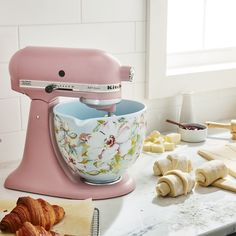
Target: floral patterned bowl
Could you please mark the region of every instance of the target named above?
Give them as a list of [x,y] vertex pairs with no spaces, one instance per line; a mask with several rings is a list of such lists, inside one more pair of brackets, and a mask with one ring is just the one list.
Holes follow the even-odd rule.
[[115,115],[108,117],[106,112],[90,108],[82,103],[77,101],[72,101],[64,103],[60,103],[53,108],[54,120],[54,132],[57,145],[63,159],[72,174],[77,174],[88,182],[98,184],[111,183],[118,180],[125,172],[137,159],[141,152],[146,130],[146,121],[145,116],[146,112],[146,108],[144,104],[135,101],[127,100],[123,100],[117,105]]

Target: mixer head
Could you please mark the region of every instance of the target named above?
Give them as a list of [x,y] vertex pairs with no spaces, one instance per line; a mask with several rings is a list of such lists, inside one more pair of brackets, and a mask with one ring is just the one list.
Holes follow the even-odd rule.
[[95,49],[81,49],[63,48],[41,47],[27,47],[15,53],[10,62],[9,68],[10,72],[12,89],[27,95],[32,99],[37,99],[49,102],[60,96],[67,97],[78,97],[82,102],[91,107],[104,110],[112,113],[115,109],[115,104],[119,103],[121,99],[121,81],[132,81],[133,75],[133,69],[129,66],[121,66],[119,62],[113,57],[103,51]]

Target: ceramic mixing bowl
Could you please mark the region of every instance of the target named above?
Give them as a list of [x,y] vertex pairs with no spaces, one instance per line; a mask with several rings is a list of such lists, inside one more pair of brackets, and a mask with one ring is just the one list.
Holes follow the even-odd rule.
[[116,106],[116,111],[112,116],[108,117],[106,112],[97,110],[89,107],[78,101],[72,101],[64,103],[60,103],[53,108],[54,120],[54,132],[57,145],[62,157],[72,173],[77,173],[88,182],[100,184],[117,181],[136,160],[139,156],[141,152],[143,143],[145,137],[146,123],[145,115],[146,111],[145,105],[135,101],[127,100],[123,100]]

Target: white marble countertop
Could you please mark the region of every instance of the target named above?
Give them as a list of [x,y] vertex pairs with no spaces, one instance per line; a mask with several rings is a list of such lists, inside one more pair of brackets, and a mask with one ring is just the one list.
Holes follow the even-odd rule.
[[[136,185],[136,189],[131,193],[125,196],[112,199],[94,201],[94,206],[100,209],[100,217],[101,235],[108,236],[154,236],[210,235],[218,236],[230,234],[236,231],[236,193],[229,192],[212,187],[208,188],[198,187],[189,195],[175,198],[164,198],[156,196],[155,187],[158,178],[152,175],[152,167],[155,160],[159,158],[163,158],[172,152],[167,152],[162,154],[142,154],[133,167],[129,170],[129,174],[135,179]],[[173,153],[180,153],[186,155],[192,160],[193,166],[195,168],[205,161],[197,154],[197,150],[204,146],[220,145],[231,141],[229,132],[209,135],[206,142],[193,144],[183,143],[177,147]],[[2,186],[7,175],[19,164],[16,162],[0,162],[0,199],[16,199],[21,196],[25,195],[25,193],[6,189]],[[54,198],[45,196],[46,200]],[[39,196],[35,194],[30,194],[33,196]]]

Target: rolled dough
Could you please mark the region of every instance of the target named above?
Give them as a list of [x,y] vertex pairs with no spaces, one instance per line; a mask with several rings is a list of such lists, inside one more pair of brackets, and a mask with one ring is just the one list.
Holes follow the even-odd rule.
[[156,188],[157,193],[162,196],[167,196],[176,197],[180,195],[185,195],[190,192],[193,188],[195,184],[195,182],[191,175],[189,173],[183,172],[179,170],[172,170],[170,171],[169,171],[163,176],[159,178]]
[[199,156],[200,155],[207,160],[222,160],[228,169],[230,175],[236,178],[236,144],[225,144],[227,145],[211,147],[207,148],[203,148],[198,151]]
[[184,156],[180,155],[168,155],[166,158],[155,161],[153,168],[154,175],[158,176],[163,175],[167,172],[171,170],[180,170],[184,172],[190,172],[192,169],[192,165],[191,160],[188,160],[188,158]]
[[213,160],[203,164],[195,170],[196,180],[200,185],[205,186],[205,187],[210,185],[217,180],[226,177],[228,172],[227,168],[223,162],[224,161],[217,160]]
[[234,192],[236,192],[236,180],[235,182],[231,180],[227,179],[227,175],[228,171],[227,168],[223,162],[224,161],[218,160],[212,160],[210,161],[205,163],[196,169],[195,174],[196,176],[196,180],[199,185],[206,187],[210,185],[226,190]]

